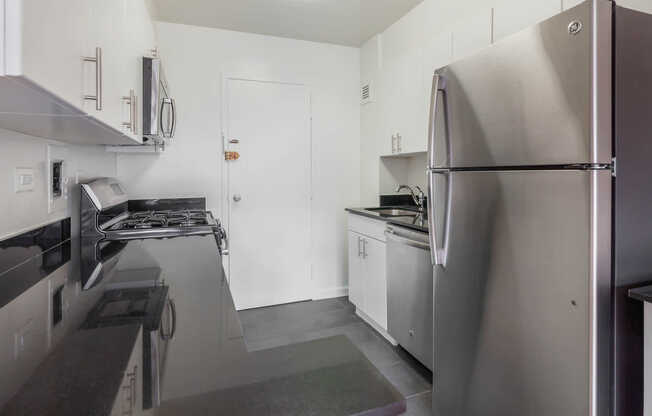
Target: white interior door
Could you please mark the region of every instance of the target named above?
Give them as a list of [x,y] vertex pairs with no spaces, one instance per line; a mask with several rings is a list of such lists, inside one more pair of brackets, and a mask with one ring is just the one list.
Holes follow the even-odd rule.
[[225,83],[225,138],[227,150],[240,153],[240,159],[227,162],[230,248],[230,286],[237,309],[245,309],[310,299],[310,219],[311,163],[310,105],[306,86],[246,80],[228,79]]

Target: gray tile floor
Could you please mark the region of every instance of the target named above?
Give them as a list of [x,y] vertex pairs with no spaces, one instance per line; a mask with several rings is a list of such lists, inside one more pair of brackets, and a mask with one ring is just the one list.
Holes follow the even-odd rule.
[[399,347],[394,347],[390,344],[355,314],[355,308],[346,297],[315,301],[303,302],[240,311],[239,316],[243,326],[245,340],[249,351],[259,350],[336,335],[346,335],[407,399],[407,411],[405,415],[415,416],[430,415],[431,391],[431,373]]

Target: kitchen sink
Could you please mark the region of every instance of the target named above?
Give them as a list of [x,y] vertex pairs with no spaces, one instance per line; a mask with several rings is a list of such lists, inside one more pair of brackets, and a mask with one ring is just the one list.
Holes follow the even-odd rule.
[[394,208],[366,208],[367,211],[375,212],[379,215],[385,217],[413,216],[418,216],[421,212],[417,210],[404,209]]

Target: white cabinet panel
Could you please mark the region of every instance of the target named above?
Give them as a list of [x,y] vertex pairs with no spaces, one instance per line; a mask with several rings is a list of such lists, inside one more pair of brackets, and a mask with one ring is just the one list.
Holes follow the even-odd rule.
[[[426,138],[427,114],[426,97],[427,93],[423,88],[423,53],[421,48],[396,57],[392,60],[386,62],[383,68],[383,105],[386,125],[385,134],[386,145],[384,154],[408,153],[421,151],[425,151],[427,146]],[[400,136],[396,146],[392,146],[392,135]]]
[[[584,1],[586,0],[562,0],[562,6],[563,10],[567,10],[578,5]],[[648,0],[643,0],[647,3],[649,3]]]
[[[355,214],[349,214],[349,229],[348,233],[349,255],[349,300],[362,312],[370,318],[383,330],[387,330],[387,287],[385,242],[384,238],[385,222],[366,218]],[[382,240],[376,239],[380,235],[384,236]]]
[[560,0],[539,0],[533,1],[511,0],[502,0],[494,7],[494,42],[504,37],[517,32],[561,12],[561,4]]
[[387,288],[386,265],[386,243],[381,242],[370,238],[364,238],[363,242],[365,286],[364,295],[364,311],[377,323],[384,329],[387,329]]
[[348,238],[349,254],[348,258],[349,282],[349,290],[348,294],[350,302],[359,308],[364,308],[363,297],[363,281],[364,277],[362,267],[361,247],[362,241],[360,235],[352,231],[348,231]]
[[431,77],[436,69],[440,68],[449,64],[452,59],[452,32],[446,32],[427,40],[425,44],[423,61],[425,78],[424,79],[429,90],[431,81]]
[[[95,101],[85,101],[83,108],[85,112],[112,127],[122,131],[122,97],[125,93],[126,85],[124,78],[125,54],[127,49],[124,23],[125,6],[123,1],[87,0],[91,7],[88,34],[84,43],[84,56],[94,56],[96,47],[100,47],[102,55],[101,75],[102,109],[97,110]],[[84,95],[95,95],[98,88],[96,78],[97,64],[90,62],[85,62],[84,69]]]
[[482,12],[458,22],[452,34],[452,51],[453,61],[472,54],[477,51],[490,45],[491,41],[491,21],[492,17],[490,8],[486,8]]
[[[131,89],[133,89],[136,96],[135,131],[127,130],[126,133],[132,136],[139,136],[142,132],[142,62],[143,56],[151,56],[152,52],[156,47],[156,42],[153,24],[150,17],[148,9],[143,1],[128,1],[126,4],[124,29],[126,39],[128,40],[125,44],[125,53],[123,69],[124,71],[124,96],[128,96]],[[123,99],[122,106],[122,118],[124,122],[131,122],[131,107]]]
[[5,33],[7,45],[6,67],[7,75],[27,77],[33,82],[53,93],[74,106],[82,108],[82,74],[83,36],[87,22],[89,7],[85,0],[7,0],[5,5],[7,17],[7,25]]

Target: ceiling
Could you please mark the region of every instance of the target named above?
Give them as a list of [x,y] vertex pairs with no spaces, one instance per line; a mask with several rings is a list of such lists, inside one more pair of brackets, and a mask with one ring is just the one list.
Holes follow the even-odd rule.
[[155,0],[157,18],[162,21],[218,28],[320,42],[330,43],[357,47],[376,34],[381,32],[423,0],[182,0]]

